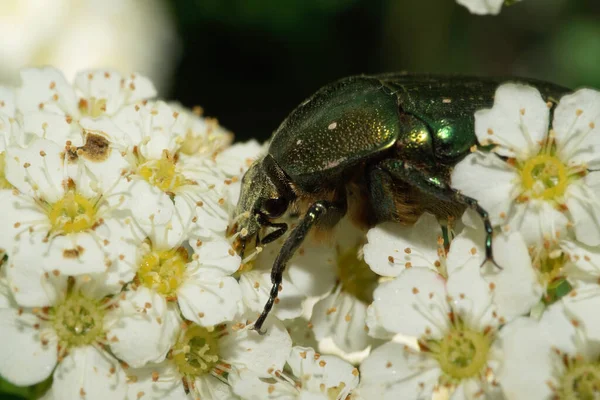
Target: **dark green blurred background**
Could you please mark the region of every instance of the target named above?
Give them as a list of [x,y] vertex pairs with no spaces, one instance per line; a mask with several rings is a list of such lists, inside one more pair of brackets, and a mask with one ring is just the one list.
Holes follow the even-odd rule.
[[183,44],[181,55],[169,96],[189,106],[198,104],[204,107],[207,115],[217,117],[223,125],[234,131],[238,140],[253,137],[266,140],[281,121],[295,106],[325,83],[347,75],[402,70],[443,73],[519,75],[548,80],[571,87],[586,86],[600,87],[600,0],[527,0],[503,9],[499,16],[475,16],[451,0],[170,0]]

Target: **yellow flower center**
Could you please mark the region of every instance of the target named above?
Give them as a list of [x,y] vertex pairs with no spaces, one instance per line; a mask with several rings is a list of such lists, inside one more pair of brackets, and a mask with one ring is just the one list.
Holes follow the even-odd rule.
[[597,399],[600,395],[600,363],[596,362],[587,362],[579,358],[575,358],[566,361],[566,371],[559,381],[560,385],[556,393],[558,399],[575,399],[590,400]]
[[148,160],[139,166],[138,173],[141,177],[164,192],[173,192],[175,189],[184,184],[185,180],[184,176],[177,171],[176,166],[176,159],[173,157],[165,150],[160,160]]
[[455,383],[461,380],[479,375],[485,368],[487,364],[488,355],[492,339],[489,334],[472,330],[464,327],[456,326],[447,332],[441,340],[426,340],[422,342],[425,351],[431,352],[432,355],[438,362],[447,379],[451,382]]
[[137,275],[140,281],[143,285],[156,291],[164,296],[176,296],[176,292],[183,281],[185,273],[188,256],[187,252],[184,248],[180,247],[181,248],[164,251],[153,251],[143,257]]
[[70,190],[65,193],[64,197],[51,206],[48,213],[49,220],[53,231],[63,234],[77,233],[91,229],[97,222],[96,208],[94,203],[82,195],[73,190]]
[[6,178],[5,175],[5,153],[3,152],[1,153],[0,154],[0,189],[12,189],[13,187]]
[[343,291],[353,296],[364,303],[369,304],[373,302],[373,293],[379,281],[379,276],[373,272],[362,258],[358,258],[358,247],[354,247],[338,255],[337,266],[338,277]]
[[215,367],[219,360],[219,336],[213,327],[203,327],[196,325],[191,325],[186,330],[184,335],[174,346],[171,353],[175,364],[182,375],[198,377],[207,374]]
[[54,319],[53,324],[61,346],[68,348],[71,347],[83,346],[100,341],[104,336],[103,322],[105,309],[99,300],[88,299],[79,293],[70,293],[63,302],[54,308]]
[[524,188],[532,197],[540,199],[549,200],[555,199],[564,195],[568,184],[568,169],[557,157],[547,154],[539,154],[525,162],[521,169],[521,174],[522,184]]

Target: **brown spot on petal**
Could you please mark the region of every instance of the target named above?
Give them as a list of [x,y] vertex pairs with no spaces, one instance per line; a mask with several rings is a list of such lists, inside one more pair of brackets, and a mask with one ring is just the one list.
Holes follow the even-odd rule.
[[64,249],[63,252],[63,257],[68,259],[72,259],[77,258],[82,255],[85,249],[81,246],[77,246],[77,248],[73,249]]
[[108,139],[101,135],[93,133],[87,132],[86,137],[86,141],[84,146],[78,148],[77,154],[82,156],[87,159],[91,161],[98,162],[106,160],[110,154],[110,148]]

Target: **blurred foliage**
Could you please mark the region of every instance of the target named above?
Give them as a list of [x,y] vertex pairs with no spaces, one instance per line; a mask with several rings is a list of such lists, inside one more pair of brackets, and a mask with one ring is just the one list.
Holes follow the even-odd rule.
[[16,386],[0,378],[0,400],[36,400],[42,397],[51,384],[51,378],[38,384],[28,387],[22,387]]
[[234,131],[239,139],[255,137],[265,140],[295,106],[327,82],[352,74],[407,70],[417,72],[456,73],[486,75],[519,75],[548,80],[571,87],[586,86],[600,87],[600,2],[596,0],[526,0],[505,8],[499,16],[474,16],[451,0],[170,0],[183,42],[183,55],[174,79],[175,84],[170,95],[188,105],[202,104],[209,115],[218,117],[222,124]]

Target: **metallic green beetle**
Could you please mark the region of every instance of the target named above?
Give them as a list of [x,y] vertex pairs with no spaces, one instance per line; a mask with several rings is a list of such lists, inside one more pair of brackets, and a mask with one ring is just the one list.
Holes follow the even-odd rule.
[[[263,312],[254,324],[254,329],[260,330],[277,297],[285,265],[314,226],[324,230],[333,226],[348,212],[361,211],[350,216],[369,225],[389,220],[412,224],[427,210],[440,218],[459,217],[467,206],[475,209],[483,219],[486,230],[486,259],[493,262],[492,245],[492,228],[486,211],[473,199],[460,194],[450,187],[450,175],[453,166],[467,155],[477,141],[474,132],[474,114],[476,110],[491,107],[496,87],[506,79],[497,79],[451,76],[414,75],[398,73],[375,76],[359,76],[346,78],[325,86],[295,109],[283,122],[272,137],[267,155],[256,161],[244,175],[233,230],[239,232],[242,254],[248,241],[266,245],[286,233],[288,224],[274,221],[289,209],[294,209],[301,214],[301,219],[285,241],[272,267],[271,278],[273,285]],[[552,84],[524,79],[508,79],[536,86],[546,100],[554,104],[568,90]],[[271,230],[263,238],[259,236],[264,229]]]

